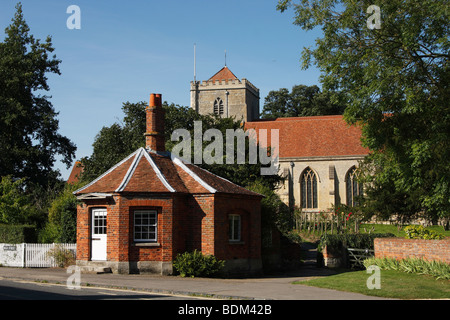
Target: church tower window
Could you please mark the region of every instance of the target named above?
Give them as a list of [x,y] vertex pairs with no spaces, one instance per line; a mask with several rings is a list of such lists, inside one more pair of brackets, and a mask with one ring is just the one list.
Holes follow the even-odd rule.
[[222,115],[224,112],[224,107],[223,100],[221,98],[217,98],[214,102],[214,113],[218,115]]
[[315,173],[312,169],[306,168],[303,173],[300,180],[301,188],[301,202],[302,208],[318,208],[317,197],[317,177]]

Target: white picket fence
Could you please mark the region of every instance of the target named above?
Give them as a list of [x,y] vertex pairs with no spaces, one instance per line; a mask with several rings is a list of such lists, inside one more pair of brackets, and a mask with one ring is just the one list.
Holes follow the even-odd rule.
[[56,267],[58,266],[54,258],[49,253],[49,251],[57,247],[63,249],[70,250],[76,257],[76,244],[67,244],[69,243],[61,244],[44,244],[32,243],[10,244],[0,243],[0,266],[17,267]]

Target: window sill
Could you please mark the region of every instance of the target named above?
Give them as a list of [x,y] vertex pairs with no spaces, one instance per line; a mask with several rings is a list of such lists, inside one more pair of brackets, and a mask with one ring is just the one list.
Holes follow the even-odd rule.
[[141,247],[159,247],[161,246],[160,243],[154,242],[136,242],[135,241],[134,246]]
[[322,210],[318,208],[302,208],[302,210],[300,211],[307,213],[320,213]]
[[245,242],[243,241],[235,241],[229,240],[229,244],[234,245],[245,244]]

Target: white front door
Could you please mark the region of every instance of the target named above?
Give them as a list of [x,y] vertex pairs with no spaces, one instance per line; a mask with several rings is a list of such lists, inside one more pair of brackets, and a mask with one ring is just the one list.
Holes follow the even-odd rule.
[[92,220],[91,253],[91,260],[106,260],[107,238],[107,209],[92,209]]

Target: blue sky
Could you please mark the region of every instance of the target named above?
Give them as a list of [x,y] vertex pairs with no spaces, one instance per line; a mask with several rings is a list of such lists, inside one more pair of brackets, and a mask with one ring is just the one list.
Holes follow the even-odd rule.
[[[123,118],[121,108],[123,102],[148,101],[150,93],[161,93],[166,102],[188,106],[190,101],[189,90],[194,70],[193,47],[196,42],[197,80],[206,80],[224,66],[224,51],[227,50],[227,65],[238,78],[246,78],[260,89],[260,109],[269,91],[284,88],[290,89],[296,84],[319,85],[319,72],[315,69],[301,70],[300,58],[302,47],[313,45],[319,34],[314,32],[306,32],[293,24],[293,11],[282,13],[276,10],[277,0],[159,0],[108,1],[104,0],[22,0],[24,15],[33,35],[44,41],[47,35],[51,35],[57,58],[62,60],[60,67],[61,75],[49,75],[51,102],[59,115],[60,131],[77,145],[76,159],[91,155],[94,138],[103,126],[109,126]],[[0,15],[1,42],[4,38],[4,29],[11,23],[17,1],[2,0]],[[65,12],[70,5],[77,5],[81,10],[81,30],[68,30],[66,22],[71,15]],[[71,170],[58,162],[55,166],[60,170],[63,178],[67,178]]]

